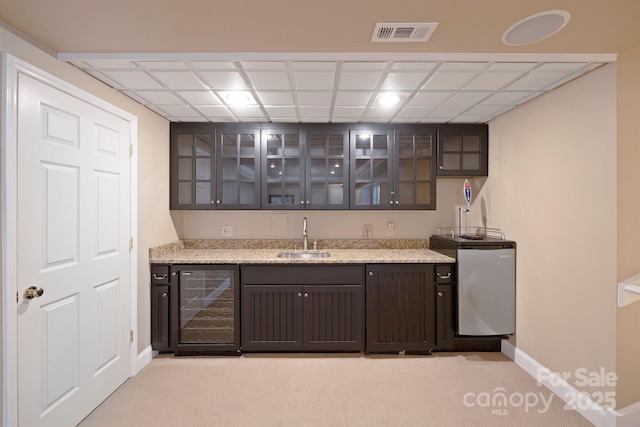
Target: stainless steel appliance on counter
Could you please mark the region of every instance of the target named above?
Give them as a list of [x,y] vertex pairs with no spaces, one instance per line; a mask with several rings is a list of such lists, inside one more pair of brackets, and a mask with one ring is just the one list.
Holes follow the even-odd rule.
[[515,334],[515,268],[516,242],[487,236],[476,239],[469,239],[454,235],[433,235],[430,240],[431,249],[456,258],[456,283],[457,317],[456,334],[460,336],[488,336]]

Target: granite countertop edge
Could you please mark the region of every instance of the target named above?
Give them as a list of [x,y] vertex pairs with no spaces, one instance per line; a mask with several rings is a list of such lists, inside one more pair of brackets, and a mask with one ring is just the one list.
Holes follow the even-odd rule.
[[455,259],[427,248],[427,241],[423,239],[416,240],[358,241],[319,241],[319,252],[327,252],[331,255],[326,258],[279,258],[278,254],[285,251],[292,252],[294,244],[289,241],[270,242],[266,241],[253,242],[209,241],[202,240],[194,241],[187,240],[176,242],[150,249],[149,259],[151,264],[351,264],[374,263],[455,263]]

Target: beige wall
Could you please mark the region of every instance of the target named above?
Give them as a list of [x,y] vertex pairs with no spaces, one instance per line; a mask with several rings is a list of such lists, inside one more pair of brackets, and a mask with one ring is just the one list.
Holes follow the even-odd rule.
[[[552,371],[572,374],[569,383],[574,384],[576,369],[583,368],[590,372],[615,371],[616,293],[616,97],[616,65],[611,63],[499,117],[490,123],[490,175],[472,206],[472,217],[484,216],[487,225],[502,228],[509,239],[517,240],[517,347]],[[576,387],[587,392],[596,391],[590,388]]]
[[138,240],[137,244],[138,254],[138,270],[137,283],[132,284],[138,288],[138,327],[137,348],[139,353],[150,344],[149,319],[149,288],[148,247],[176,240],[177,236],[167,208],[169,186],[168,157],[169,123],[163,118],[70,65],[56,59],[16,36],[0,25],[0,52],[7,52],[110,103],[138,117]]
[[[638,222],[640,207],[640,199],[638,195],[638,186],[640,186],[640,145],[638,141],[640,134],[640,53],[640,46],[618,57],[618,67],[618,191],[618,280],[622,281],[640,272],[640,259],[638,248],[640,240],[640,229]],[[625,407],[640,400],[640,339],[638,339],[640,323],[640,303],[635,303],[617,310],[617,330],[616,363],[619,379],[617,390],[617,399],[619,407]]]

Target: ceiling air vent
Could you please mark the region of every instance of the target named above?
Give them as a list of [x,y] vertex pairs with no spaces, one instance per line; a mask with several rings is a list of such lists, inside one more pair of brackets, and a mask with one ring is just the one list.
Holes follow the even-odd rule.
[[427,42],[439,24],[436,22],[421,22],[419,23],[377,23],[371,40],[373,42]]

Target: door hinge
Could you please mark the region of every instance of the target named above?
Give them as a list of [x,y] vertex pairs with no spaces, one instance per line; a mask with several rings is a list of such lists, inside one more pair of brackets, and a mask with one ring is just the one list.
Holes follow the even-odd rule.
[[129,157],[132,157],[133,155],[133,145],[131,144],[129,144]]
[[132,251],[133,249],[134,242],[133,237],[130,237],[129,240],[129,251]]
[[133,343],[133,339],[134,335],[133,330],[130,330],[129,337],[129,343],[131,344]]
[[16,292],[16,301],[18,304],[19,300],[19,292]]

